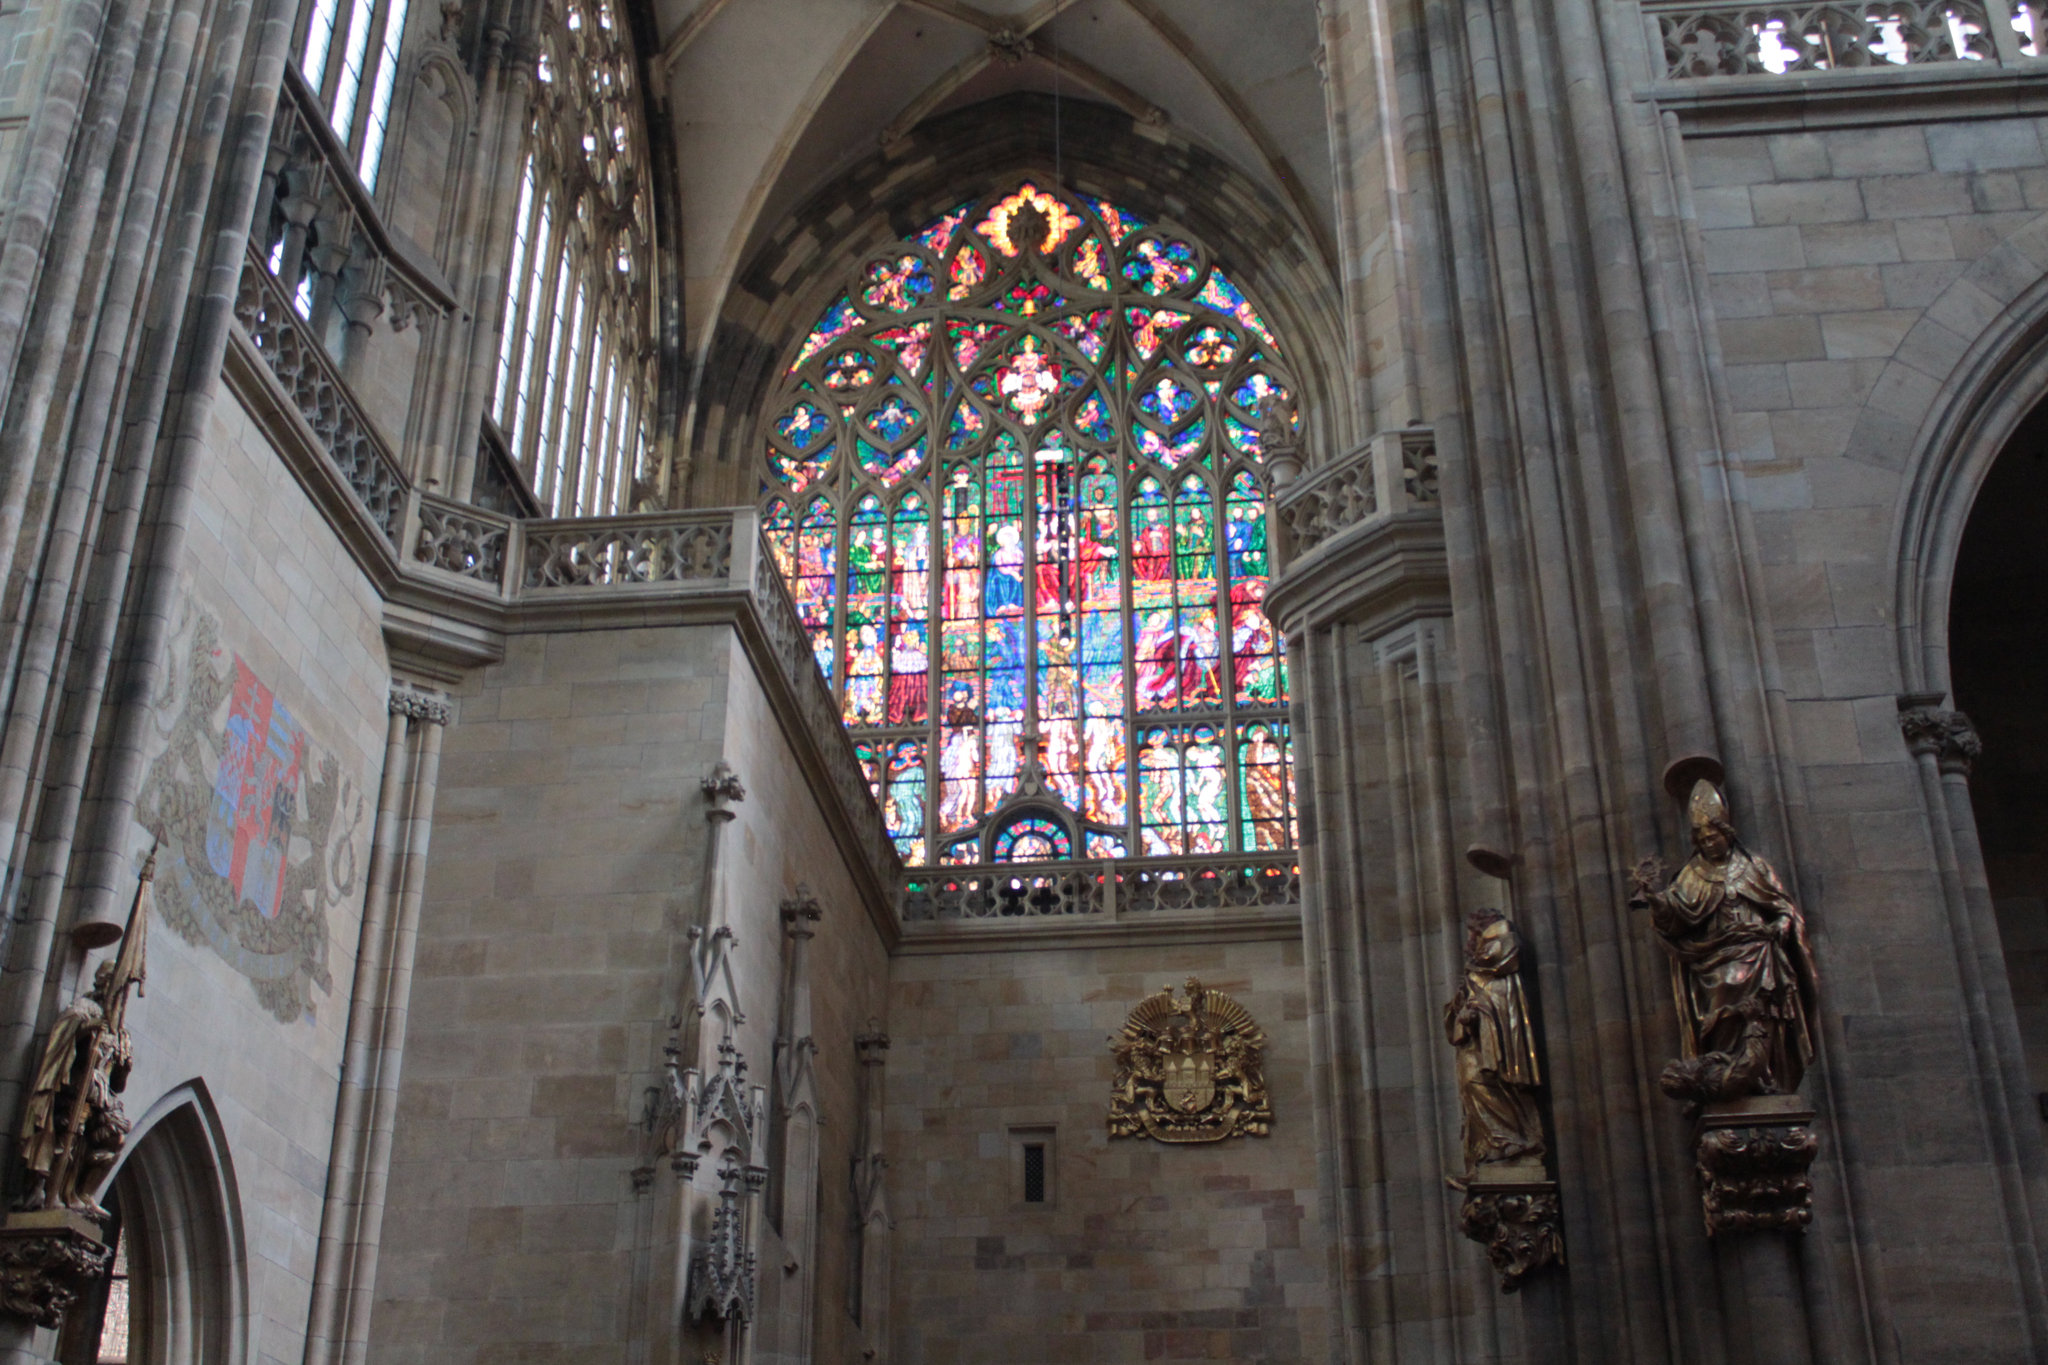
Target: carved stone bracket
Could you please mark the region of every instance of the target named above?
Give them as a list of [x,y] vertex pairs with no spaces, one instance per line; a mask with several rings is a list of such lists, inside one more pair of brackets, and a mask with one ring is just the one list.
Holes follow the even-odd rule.
[[1916,755],[1934,754],[1943,773],[1955,772],[1967,775],[1982,749],[1982,742],[1966,714],[1931,703],[1917,695],[1900,698],[1899,723],[1909,751]]
[[0,1226],[0,1313],[26,1319],[44,1328],[56,1328],[86,1289],[106,1273],[111,1253],[98,1223],[80,1212],[64,1209],[11,1213]]
[[1696,1156],[1707,1235],[1755,1231],[1803,1231],[1811,1223],[1813,1186],[1808,1174],[1819,1149],[1819,1138],[1809,1125],[1814,1115],[1796,1096],[1765,1096],[1708,1107],[1701,1114]]
[[1547,1180],[1488,1179],[1482,1176],[1461,1185],[1465,1192],[1459,1220],[1462,1234],[1483,1246],[1505,1292],[1516,1292],[1531,1274],[1546,1267],[1565,1263],[1557,1185]]

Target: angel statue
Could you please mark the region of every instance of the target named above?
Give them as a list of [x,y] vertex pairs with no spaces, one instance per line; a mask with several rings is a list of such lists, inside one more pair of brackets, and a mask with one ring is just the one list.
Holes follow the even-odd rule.
[[1519,977],[1519,942],[1511,925],[1498,910],[1476,910],[1467,919],[1463,964],[1455,993],[1444,1010],[1446,1036],[1456,1050],[1466,1177],[1475,1175],[1482,1164],[1537,1159],[1544,1154],[1542,1122],[1536,1100],[1541,1078],[1527,1002]]
[[1795,1092],[1814,1053],[1812,1026],[1817,1004],[1817,976],[1803,918],[1770,863],[1741,847],[1719,788],[1702,778],[1692,787],[1687,811],[1696,853],[1661,890],[1657,887],[1665,872],[1661,859],[1648,858],[1634,870],[1630,907],[1650,909],[1652,922],[1672,954],[1673,983],[1685,1056],[1666,1065],[1659,1086],[1672,1097],[1709,1102]]
[[57,1208],[76,1210],[98,1220],[107,1214],[93,1196],[119,1156],[130,1126],[119,1100],[134,1059],[124,1014],[131,987],[139,992],[144,979],[144,955],[155,855],[153,850],[144,868],[117,956],[98,965],[89,992],[72,1000],[54,1020],[33,1077],[19,1144],[27,1177],[19,1207],[26,1210]]

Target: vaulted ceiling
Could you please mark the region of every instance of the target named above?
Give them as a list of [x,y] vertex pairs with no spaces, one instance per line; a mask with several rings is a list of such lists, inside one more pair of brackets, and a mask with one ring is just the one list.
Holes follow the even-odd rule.
[[1315,64],[1320,37],[1314,0],[654,0],[661,49],[651,65],[672,126],[681,195],[685,322],[691,351],[700,353],[731,282],[772,225],[847,170],[931,118],[1019,90],[1119,107],[1144,127],[1164,127],[1215,154],[1270,191],[1277,206],[1326,252],[1334,235],[1330,155],[1322,87]]

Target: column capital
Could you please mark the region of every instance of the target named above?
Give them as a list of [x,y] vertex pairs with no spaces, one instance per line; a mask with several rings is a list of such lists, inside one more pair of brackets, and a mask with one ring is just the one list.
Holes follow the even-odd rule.
[[808,886],[800,883],[794,895],[780,903],[780,913],[785,932],[790,938],[807,939],[815,936],[815,926],[821,918],[821,905]]
[[390,714],[407,716],[413,719],[441,726],[447,725],[451,718],[451,706],[446,694],[395,681],[390,688],[388,708]]
[[1982,742],[1967,714],[1928,701],[1918,694],[1900,698],[1899,724],[1909,751],[1916,755],[1929,754],[1935,756],[1942,771],[1967,774],[1982,750]]
[[700,785],[708,806],[705,817],[712,820],[731,820],[735,813],[730,807],[745,800],[746,792],[734,769],[721,758],[714,766],[710,774],[701,781]]

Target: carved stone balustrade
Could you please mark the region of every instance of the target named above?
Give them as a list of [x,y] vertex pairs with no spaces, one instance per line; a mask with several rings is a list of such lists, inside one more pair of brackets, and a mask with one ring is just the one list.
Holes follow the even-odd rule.
[[503,580],[512,525],[511,519],[489,513],[474,506],[423,493],[418,502],[418,531],[413,540],[413,560],[499,588]]
[[454,292],[429,257],[387,230],[346,149],[329,126],[319,98],[295,68],[287,66],[251,235],[252,247],[268,273],[272,273],[324,349],[337,309],[349,325],[365,332],[380,314],[392,330],[403,330],[421,316],[444,317],[454,308]]
[[526,590],[671,583],[730,578],[733,554],[733,528],[730,513],[663,513],[596,518],[539,520],[529,523],[525,537],[522,588]]
[[1437,448],[1433,428],[1414,426],[1377,435],[1347,455],[1319,466],[1275,494],[1273,523],[1282,569],[1266,599],[1270,616],[1290,637],[1307,622],[1344,617],[1362,622],[1379,617],[1400,618],[1426,602],[1448,608],[1448,579],[1442,538]]
[[1161,915],[1207,916],[1262,909],[1293,910],[1301,903],[1298,855],[1292,851],[1152,859],[1075,861],[1062,863],[949,865],[905,870],[898,892],[899,917],[907,925],[960,921],[1006,921],[1018,924],[1071,917],[1093,917],[1112,922]]
[[298,415],[310,430],[315,443],[341,476],[359,507],[389,542],[396,545],[407,505],[408,483],[384,441],[274,276],[253,254],[245,261],[238,288],[235,312],[244,332]]
[[1371,520],[1438,503],[1436,452],[1433,429],[1412,427],[1380,434],[1347,455],[1318,467],[1283,490],[1276,498],[1276,514],[1292,558],[1309,553],[1337,534]]
[[1901,0],[1897,3],[1828,3],[1788,6],[1671,4],[1646,4],[1645,16],[1664,55],[1664,77],[1669,80],[1898,68],[1933,63],[1976,63],[1988,67],[2032,64],[2041,58],[2039,0]]

